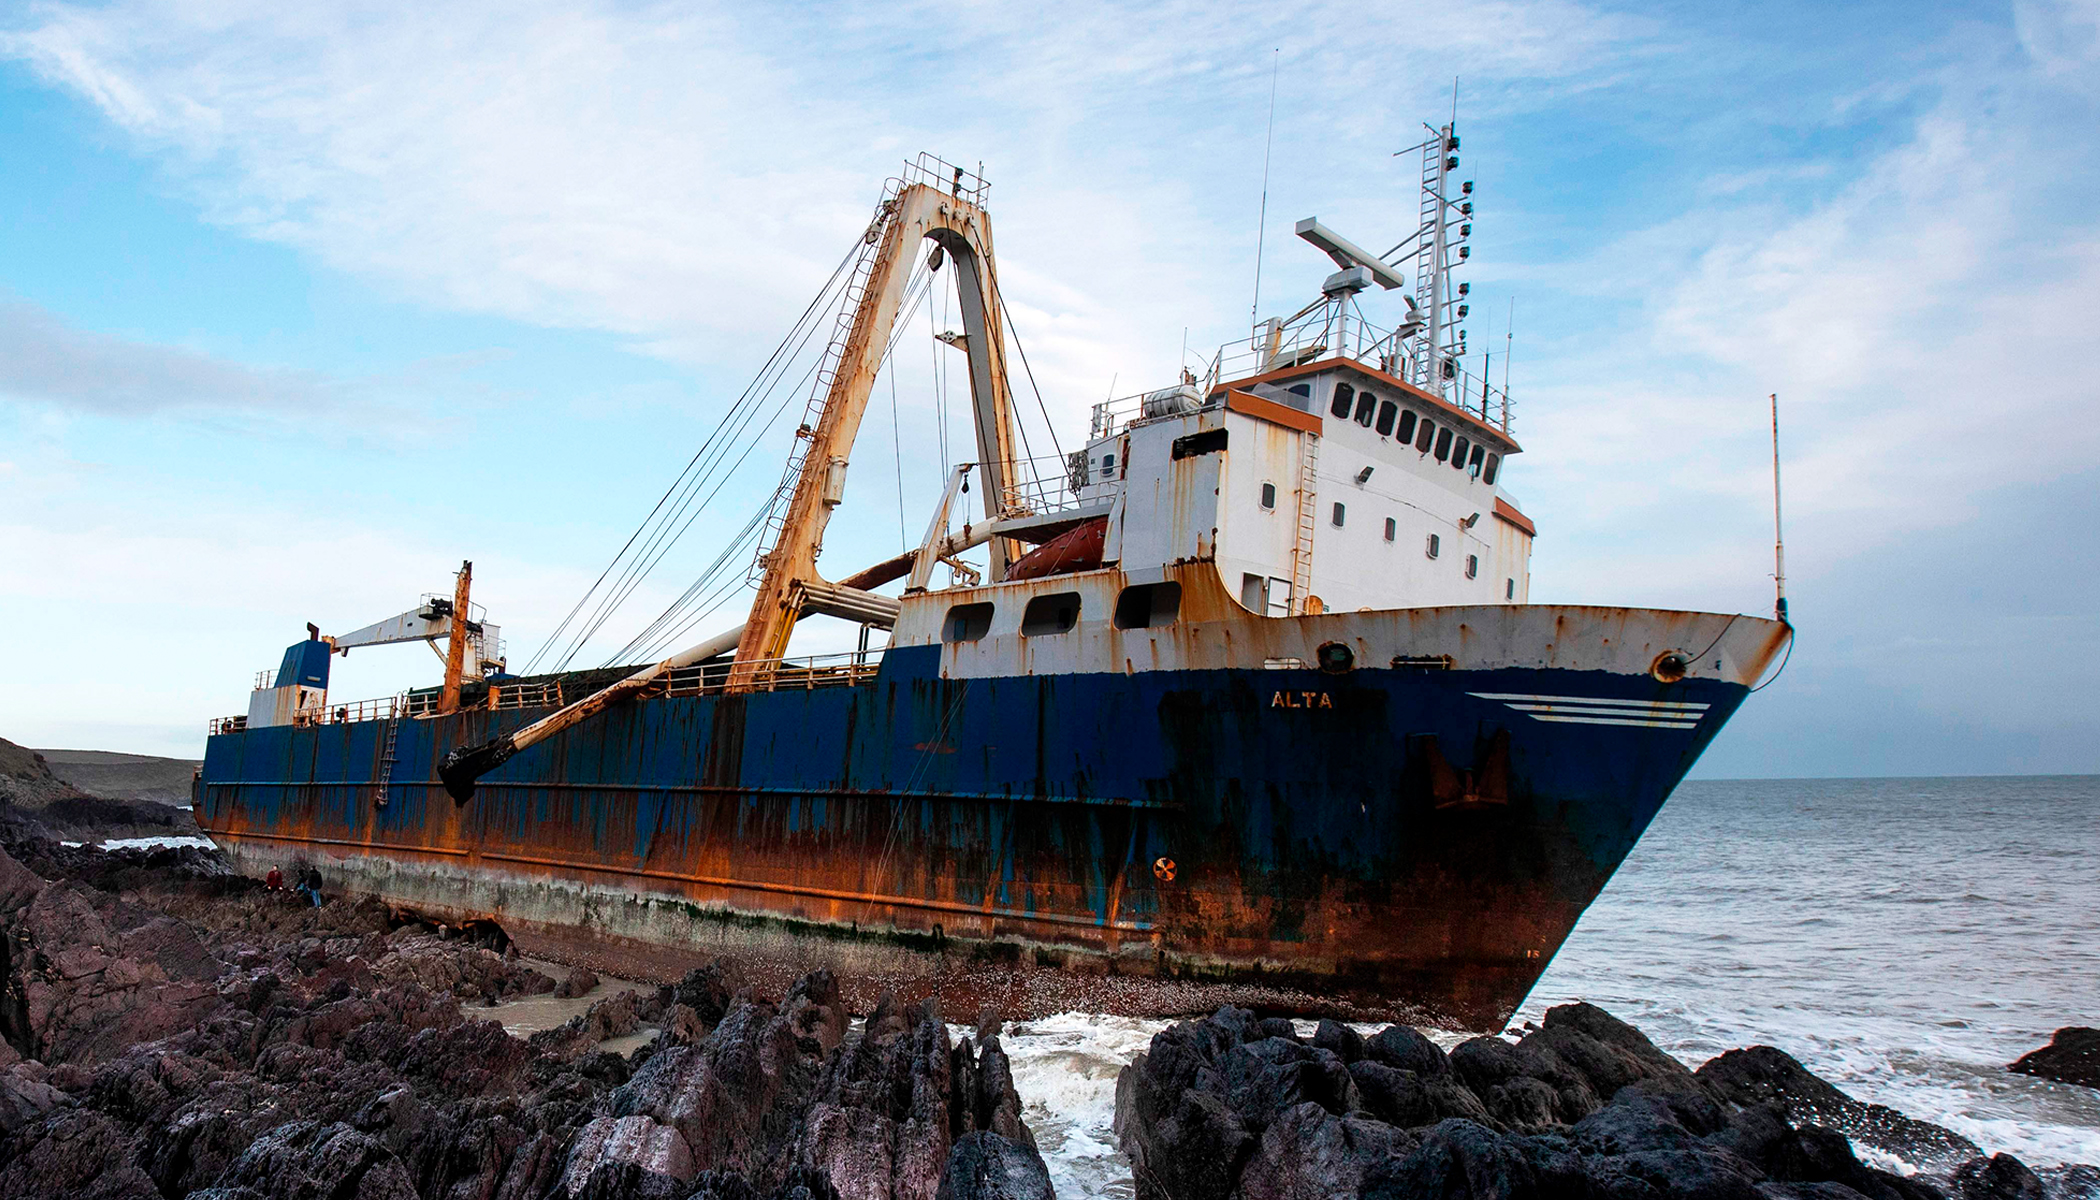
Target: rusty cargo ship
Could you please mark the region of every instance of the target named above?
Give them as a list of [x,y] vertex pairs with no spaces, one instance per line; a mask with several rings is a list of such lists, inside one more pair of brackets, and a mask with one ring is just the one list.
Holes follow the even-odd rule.
[[[1419,146],[1423,218],[1412,237],[1380,257],[1310,219],[1297,232],[1336,264],[1313,299],[1163,388],[1097,406],[1085,446],[1044,468],[1017,444],[1009,344],[981,178],[923,156],[891,183],[838,278],[835,319],[779,489],[755,522],[751,609],[744,624],[656,662],[600,672],[508,676],[462,570],[454,593],[362,631],[295,642],[240,716],[214,721],[196,791],[197,819],[244,871],[313,861],[339,886],[440,921],[493,924],[528,952],[661,978],[720,954],[781,974],[824,962],[871,986],[942,995],[951,1013],[988,1001],[1018,1015],[1076,1008],[1174,1014],[1233,1000],[1305,1012],[1408,1016],[1488,1029],[1505,1022],[1687,771],[1790,639],[1784,617],[1531,604],[1528,560],[1535,525],[1500,484],[1514,441],[1508,396],[1465,349],[1466,286],[1453,282],[1473,212],[1449,125]],[[900,336],[900,310],[946,264],[964,327],[941,338],[966,358],[977,459],[956,466],[918,547],[834,581],[816,564],[877,373]],[[447,646],[444,685],[354,706],[327,699],[330,658],[357,646],[418,639]],[[789,634],[813,615],[860,624],[863,649],[826,658],[789,657]],[[1394,324],[1372,324],[1363,302],[1396,291]],[[973,479],[985,511],[957,524]]]

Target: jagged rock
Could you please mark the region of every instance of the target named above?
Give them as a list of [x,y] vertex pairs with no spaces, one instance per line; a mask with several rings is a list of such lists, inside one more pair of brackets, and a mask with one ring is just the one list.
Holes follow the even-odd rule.
[[1962,1164],[1953,1175],[1954,1191],[1959,1200],[2045,1200],[2045,1192],[2041,1181],[2029,1168],[2012,1156],[2000,1153],[1987,1158],[1978,1157]]
[[136,1140],[109,1117],[91,1110],[59,1108],[20,1131],[0,1152],[0,1200],[46,1200],[157,1200],[160,1194],[151,1179],[135,1164]]
[[2048,1045],[2024,1055],[2008,1067],[2009,1071],[2092,1088],[2100,1088],[2100,1029],[2073,1026],[2058,1029]]
[[1353,1065],[1365,1057],[1365,1039],[1356,1030],[1345,1024],[1331,1019],[1323,1019],[1317,1024],[1312,1045],[1333,1053],[1346,1064]]
[[1391,1067],[1412,1071],[1425,1080],[1450,1074],[1450,1064],[1446,1056],[1433,1042],[1413,1028],[1402,1025],[1392,1025],[1366,1041],[1365,1056]]
[[603,1041],[635,1032],[644,1024],[649,1004],[639,992],[626,990],[593,1002],[586,1011],[555,1028],[534,1033],[527,1041],[534,1050],[566,1059],[575,1059],[591,1051]]
[[1926,1169],[1946,1170],[1980,1154],[1973,1142],[1939,1126],[1910,1118],[1884,1105],[1861,1103],[1805,1069],[1796,1059],[1771,1046],[1730,1051],[1704,1064],[1694,1075],[1717,1097],[1741,1105],[1778,1104],[1796,1125],[1821,1124]]
[[257,1139],[217,1186],[246,1188],[266,1200],[418,1200],[407,1170],[383,1143],[344,1124],[301,1121],[285,1125]]
[[1358,1195],[1368,1174],[1389,1159],[1410,1152],[1417,1146],[1415,1136],[1382,1122],[1354,1116],[1339,1116],[1309,1101],[1289,1109],[1268,1126],[1239,1178],[1239,1194],[1246,1200],[1324,1200],[1329,1197]]
[[1583,1002],[1549,1008],[1539,1029],[1526,1036],[1519,1045],[1531,1052],[1549,1056],[1581,1078],[1599,1102],[1608,1101],[1622,1087],[1641,1082],[1655,1088],[1686,1090],[1700,1087],[1692,1071],[1656,1046],[1643,1034],[1598,1007]]
[[0,1135],[11,1134],[68,1100],[68,1096],[45,1081],[48,1074],[38,1062],[16,1062],[0,1070]]
[[986,1129],[966,1134],[957,1141],[946,1162],[934,1200],[1054,1200],[1054,1193],[1045,1163],[1032,1144],[1021,1145]]
[[559,998],[578,998],[597,988],[599,981],[598,975],[588,969],[580,966],[572,966],[566,973],[554,990],[554,995]]
[[564,1193],[573,1200],[673,1200],[691,1190],[686,1186],[698,1173],[686,1140],[677,1129],[643,1115],[596,1118],[578,1134],[560,1183]]

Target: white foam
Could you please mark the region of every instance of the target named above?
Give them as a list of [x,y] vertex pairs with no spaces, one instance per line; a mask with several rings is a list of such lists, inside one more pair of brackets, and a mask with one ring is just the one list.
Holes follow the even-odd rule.
[[[189,847],[212,849],[214,844],[206,838],[194,836],[160,836],[154,837],[111,839],[99,843],[102,850],[176,848]],[[75,846],[81,843],[64,843]]]

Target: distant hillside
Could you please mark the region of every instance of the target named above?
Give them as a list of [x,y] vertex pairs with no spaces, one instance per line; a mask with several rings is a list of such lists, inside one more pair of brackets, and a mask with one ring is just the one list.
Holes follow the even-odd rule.
[[[188,782],[194,762],[107,752],[58,751],[38,752],[0,738],[0,840],[29,837],[46,837],[85,841],[113,837],[193,835],[198,831],[188,807]],[[95,779],[107,781],[110,787],[132,789],[100,795],[101,782],[90,788],[60,775],[76,773],[83,760]],[[169,793],[172,779],[180,774],[180,806],[159,801],[154,793]],[[53,756],[70,760],[54,771]]]
[[187,808],[191,801],[190,785],[199,761],[92,750],[43,749],[36,752],[43,758],[53,776],[85,792],[101,797],[150,801]]
[[35,751],[0,738],[0,800],[25,808],[40,808],[53,801],[79,795],[81,790],[56,776],[44,756]]

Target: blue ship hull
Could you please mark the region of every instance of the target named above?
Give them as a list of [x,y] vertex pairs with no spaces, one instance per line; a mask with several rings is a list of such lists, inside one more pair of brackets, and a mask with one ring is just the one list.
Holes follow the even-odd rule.
[[[1739,683],[1562,670],[1197,670],[942,679],[937,646],[891,649],[874,679],[854,686],[642,699],[516,755],[458,806],[436,781],[441,756],[538,718],[542,711],[476,711],[398,722],[390,784],[376,788],[391,721],[258,728],[211,737],[198,790],[199,821],[248,868],[311,860],[342,885],[442,919],[495,921],[528,949],[660,977],[718,952],[799,967],[826,958],[893,986],[1034,1009],[1084,1003],[1175,1012],[1231,995],[1310,1012],[1396,1013],[1493,1028],[1506,1019],[1746,691]],[[1493,697],[1566,696],[1703,708],[1693,724],[1552,723]],[[1090,983],[1045,986],[1037,967]]]

